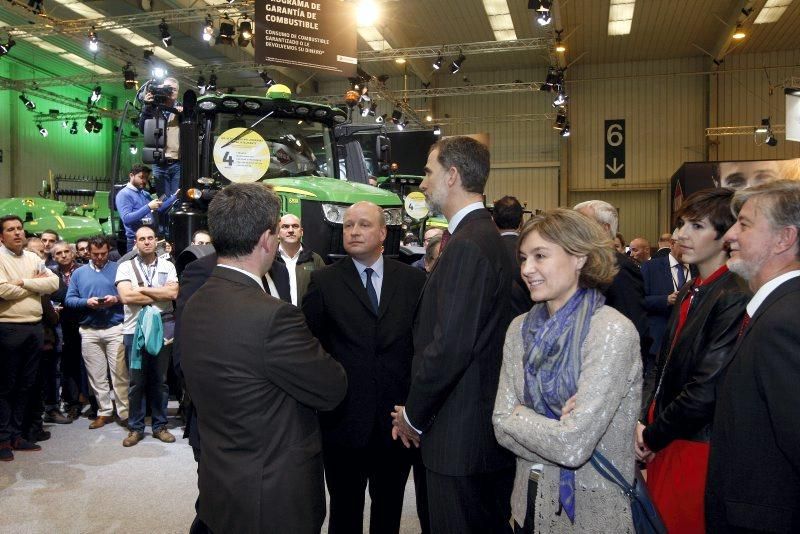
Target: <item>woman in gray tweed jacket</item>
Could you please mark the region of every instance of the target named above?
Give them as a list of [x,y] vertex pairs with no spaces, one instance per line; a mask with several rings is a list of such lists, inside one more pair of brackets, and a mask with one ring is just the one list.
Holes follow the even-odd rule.
[[524,227],[519,238],[522,274],[536,303],[528,313],[516,318],[508,329],[493,421],[498,442],[517,456],[516,476],[512,498],[512,512],[516,532],[633,532],[629,500],[617,487],[600,476],[588,461],[596,448],[632,483],[636,461],[630,432],[635,428],[641,398],[642,376],[638,335],[630,320],[604,304],[604,297],[597,288],[609,283],[617,271],[610,239],[596,223],[573,210],[557,209],[531,219]]

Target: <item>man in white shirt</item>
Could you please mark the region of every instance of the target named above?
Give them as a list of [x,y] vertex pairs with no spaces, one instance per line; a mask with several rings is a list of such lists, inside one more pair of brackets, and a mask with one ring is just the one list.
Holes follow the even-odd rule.
[[[151,409],[153,436],[165,443],[175,442],[175,438],[167,429],[167,407],[169,392],[167,384],[167,374],[170,358],[170,348],[167,344],[156,354],[149,354],[143,346],[139,351],[134,346],[138,318],[144,306],[151,305],[159,310],[165,323],[168,324],[173,310],[172,302],[178,295],[178,281],[174,264],[156,255],[156,237],[152,228],[143,226],[136,231],[136,247],[139,254],[128,261],[120,263],[116,277],[116,283],[120,298],[124,305],[123,340],[130,372],[128,437],[123,440],[123,446],[129,447],[135,445],[144,438],[145,420],[145,398]],[[165,331],[165,337],[173,337]]]
[[275,259],[285,264],[288,271],[292,304],[299,306],[308,288],[312,272],[325,266],[324,260],[317,254],[309,249],[305,249],[302,245],[303,230],[300,219],[292,214],[287,214],[280,218],[279,231],[280,242],[279,252]]
[[776,181],[736,191],[733,201],[733,211],[737,216],[737,222],[724,236],[732,251],[727,267],[747,280],[755,294],[748,305],[731,362],[720,385],[716,402],[706,490],[706,527],[709,532],[755,531],[800,532],[800,426],[797,421],[798,407],[797,387],[800,382],[800,253],[800,182]]

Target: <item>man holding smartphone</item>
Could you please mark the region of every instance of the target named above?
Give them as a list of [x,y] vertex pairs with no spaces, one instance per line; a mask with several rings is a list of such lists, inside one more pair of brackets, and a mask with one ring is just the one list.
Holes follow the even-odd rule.
[[126,252],[130,251],[135,244],[135,234],[138,229],[143,226],[158,228],[158,217],[168,211],[177,198],[177,189],[168,197],[162,194],[162,198],[153,200],[147,189],[151,168],[138,164],[133,166],[129,174],[129,183],[117,193],[115,203],[124,227],[127,241]]
[[128,415],[128,374],[124,359],[124,349],[122,343],[123,310],[114,283],[117,271],[117,263],[108,260],[109,244],[104,236],[96,236],[89,239],[90,264],[78,268],[72,274],[65,301],[65,306],[83,312],[79,329],[82,341],[82,353],[90,383],[99,405],[98,416],[90,425],[90,429],[100,428],[113,420],[114,411],[107,377],[110,373],[119,425],[126,426]]

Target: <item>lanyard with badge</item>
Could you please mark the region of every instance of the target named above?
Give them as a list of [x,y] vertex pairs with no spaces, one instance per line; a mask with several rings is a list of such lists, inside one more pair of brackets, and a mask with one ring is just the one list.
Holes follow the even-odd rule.
[[[153,287],[153,280],[155,276],[158,262],[158,258],[150,265],[145,265],[141,258],[137,258],[138,262],[140,266],[140,270],[143,276],[147,283],[147,287]],[[141,286],[142,284],[142,280],[138,280]]]

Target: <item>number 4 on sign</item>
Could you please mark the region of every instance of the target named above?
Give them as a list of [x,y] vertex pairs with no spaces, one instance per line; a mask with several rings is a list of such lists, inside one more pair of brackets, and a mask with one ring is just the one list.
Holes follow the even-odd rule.
[[605,164],[606,168],[608,168],[611,173],[616,174],[624,167],[624,163],[617,165],[617,158],[615,157],[612,162],[613,166],[611,165]]
[[232,167],[234,160],[232,156],[231,156],[229,152],[225,152],[224,157],[223,155],[222,161],[226,162],[229,166],[230,167]]

